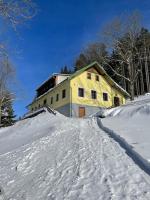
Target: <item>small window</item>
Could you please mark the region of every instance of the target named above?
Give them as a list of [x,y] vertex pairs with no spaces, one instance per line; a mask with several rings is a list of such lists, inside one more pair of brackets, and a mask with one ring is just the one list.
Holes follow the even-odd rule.
[[84,97],[84,89],[82,88],[78,88],[78,96],[80,97]]
[[39,109],[41,107],[39,103]]
[[93,99],[97,99],[97,92],[93,90],[91,90],[91,98]]
[[51,97],[51,104],[53,104],[53,97]]
[[37,110],[37,107],[35,107],[35,110]]
[[45,99],[44,98],[43,104],[46,105],[47,104],[47,100]]
[[97,74],[95,77],[96,81],[99,81],[99,76]]
[[108,101],[108,94],[107,93],[103,93],[103,99],[104,101]]
[[91,79],[91,73],[87,73],[87,79]]
[[34,111],[34,109],[32,107],[32,111]]
[[59,101],[59,94],[57,94],[56,97],[56,101]]
[[66,96],[66,90],[64,90],[66,89],[62,90],[62,98],[65,98]]

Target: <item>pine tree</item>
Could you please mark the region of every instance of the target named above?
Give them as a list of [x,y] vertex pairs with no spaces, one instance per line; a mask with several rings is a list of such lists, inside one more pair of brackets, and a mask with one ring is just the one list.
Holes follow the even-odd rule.
[[12,98],[9,97],[5,98],[5,101],[2,107],[2,113],[1,126],[4,127],[10,126],[14,124],[16,120],[15,119],[16,115],[15,117],[14,112],[11,99]]
[[61,67],[60,73],[63,74],[71,74],[72,73],[71,69],[69,69],[66,65],[63,67]]

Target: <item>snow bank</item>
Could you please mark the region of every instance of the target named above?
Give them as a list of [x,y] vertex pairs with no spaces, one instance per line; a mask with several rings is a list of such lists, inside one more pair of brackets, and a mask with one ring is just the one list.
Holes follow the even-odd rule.
[[131,102],[124,106],[120,106],[120,107],[108,110],[105,114],[106,118],[102,120],[102,123],[107,127],[112,130],[126,140],[127,143],[132,146],[132,148],[146,160],[149,162],[150,160],[150,153],[149,155],[150,149],[150,99],[150,95],[147,94],[147,95],[139,97],[135,101]]

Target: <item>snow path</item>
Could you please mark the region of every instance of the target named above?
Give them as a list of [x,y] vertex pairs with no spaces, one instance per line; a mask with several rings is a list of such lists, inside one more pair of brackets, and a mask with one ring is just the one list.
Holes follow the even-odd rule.
[[[98,127],[96,118],[86,119],[69,119],[67,118],[57,119],[54,124],[54,117],[53,120],[54,127],[49,123],[50,130],[46,128],[42,138],[20,147],[11,152],[0,155],[0,185],[3,186],[7,199],[12,200],[84,200],[145,200],[150,198],[150,188],[149,177],[133,162],[119,145],[103,131]],[[44,119],[46,117],[43,113],[39,118]],[[48,133],[52,129],[52,133],[48,135]]]

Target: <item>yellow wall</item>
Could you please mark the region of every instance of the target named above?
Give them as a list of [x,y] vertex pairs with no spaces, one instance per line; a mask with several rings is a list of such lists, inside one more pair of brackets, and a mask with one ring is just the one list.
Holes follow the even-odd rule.
[[[120,98],[120,102],[121,104],[125,104],[125,99],[123,95],[109,84],[108,83],[105,78],[101,75],[99,75],[99,82],[95,80],[95,73],[91,73],[91,79],[87,79],[87,71],[85,71],[78,76],[74,78],[71,80],[72,96],[72,103],[81,104],[85,104],[90,106],[111,107],[113,106],[113,100],[114,96],[118,96]],[[79,87],[84,88],[85,94],[85,96],[83,97],[79,97],[78,94],[78,88],[81,88]],[[97,91],[97,99],[91,99],[91,90],[93,90]],[[108,101],[103,101],[103,92],[109,93],[108,94]]]
[[[39,108],[39,103],[41,107],[42,106],[43,106],[44,99],[47,99],[47,106],[48,104],[51,108],[55,109],[60,107],[70,102],[70,93],[69,80],[66,80],[63,82],[59,85],[58,85],[53,89],[46,94],[45,94],[35,101],[29,106],[29,108],[31,111],[33,107],[34,111],[36,107]],[[62,98],[62,90],[65,89],[66,89],[66,97],[64,98]],[[57,92],[59,95],[59,101],[56,101],[56,96]],[[53,97],[53,104],[51,104],[51,97]]]
[[[126,101],[123,95],[116,89],[112,87],[102,75],[99,75],[99,82],[95,80],[95,73],[91,73],[91,79],[87,79],[87,70],[71,80],[66,80],[57,86],[46,94],[42,96],[37,100],[32,103],[29,107],[30,110],[36,110],[35,107],[39,108],[39,103],[41,107],[42,106],[43,106],[44,99],[47,99],[47,103],[51,108],[56,109],[67,104],[71,102],[72,103],[99,107],[111,107],[113,106],[114,96],[115,96],[119,97],[120,101],[121,104],[125,104]],[[79,97],[78,94],[78,88],[84,88],[85,93],[84,97]],[[91,90],[93,90],[97,91],[97,99],[92,99],[91,96]],[[108,94],[108,101],[104,101],[103,98],[103,92],[109,93]],[[66,96],[63,100],[62,98],[62,90],[66,88]],[[57,103],[56,99],[56,96],[57,92],[59,95],[59,100]],[[53,104],[51,104],[51,97],[53,97]],[[70,91],[72,92],[72,96],[70,98]]]

